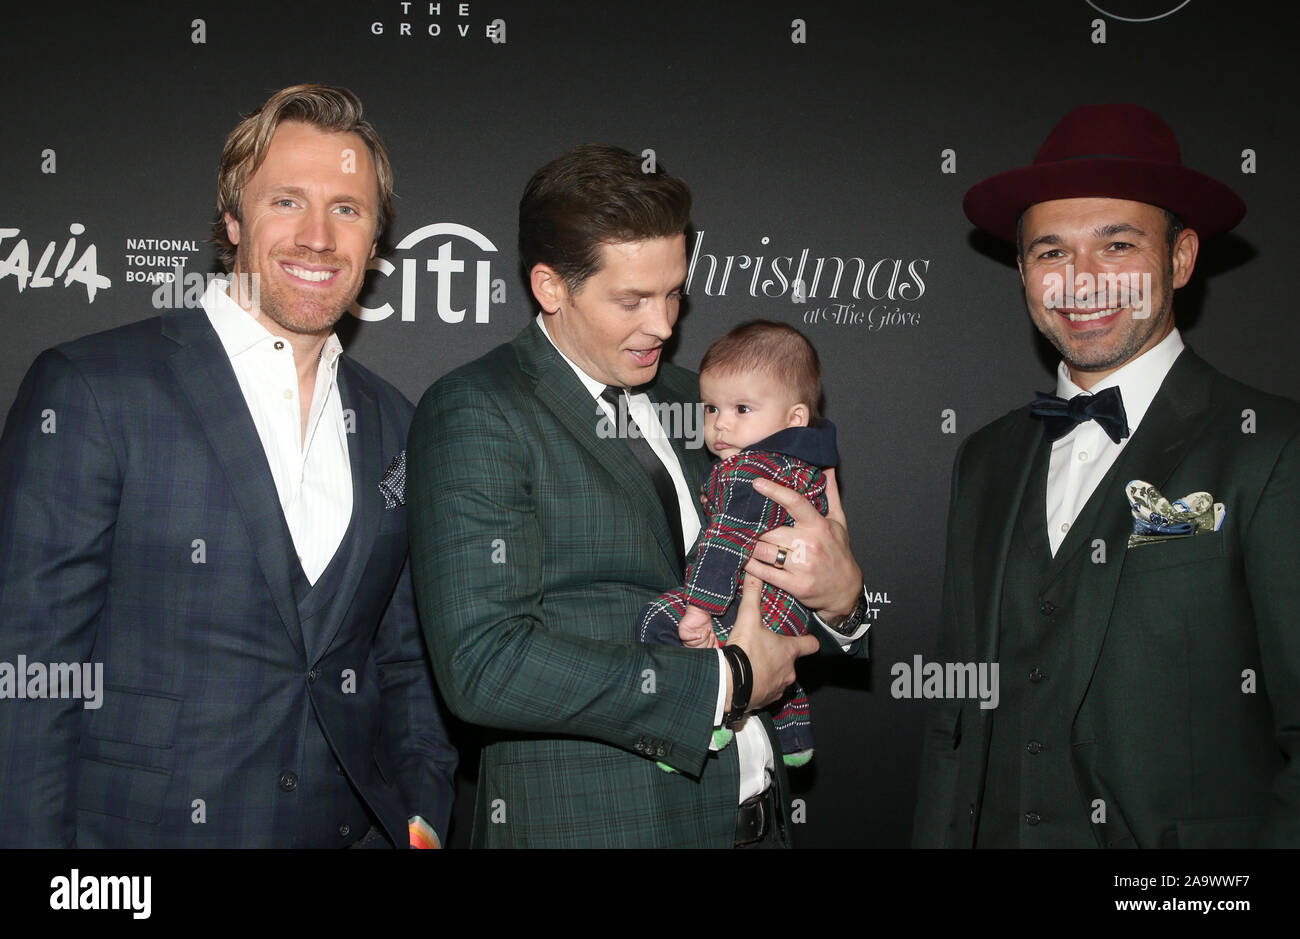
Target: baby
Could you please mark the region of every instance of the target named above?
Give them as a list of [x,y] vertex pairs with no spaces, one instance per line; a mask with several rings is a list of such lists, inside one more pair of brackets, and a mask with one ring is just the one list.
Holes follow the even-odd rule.
[[[685,574],[685,587],[666,593],[646,606],[638,632],[641,641],[712,648],[727,639],[736,618],[745,564],[757,539],[765,532],[794,522],[783,507],[753,490],[753,481],[760,476],[802,493],[824,515],[827,511],[825,468],[838,464],[834,424],[819,419],[820,365],[814,348],[796,329],[780,323],[758,320],[737,327],[709,347],[699,367],[706,446],[722,460],[714,465],[704,490],[706,524]],[[807,696],[796,682],[770,707],[786,765],[801,766],[812,757],[813,745]],[[765,583],[761,593],[762,619],[770,629],[789,635],[806,635],[810,612],[786,592]],[[787,551],[798,551],[793,533]]]

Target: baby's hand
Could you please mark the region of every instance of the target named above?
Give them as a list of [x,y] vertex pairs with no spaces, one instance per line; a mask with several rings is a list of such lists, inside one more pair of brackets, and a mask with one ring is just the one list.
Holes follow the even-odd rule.
[[685,613],[679,625],[679,637],[685,646],[691,648],[715,648],[719,646],[712,624],[712,617],[705,611],[699,608],[688,605]]

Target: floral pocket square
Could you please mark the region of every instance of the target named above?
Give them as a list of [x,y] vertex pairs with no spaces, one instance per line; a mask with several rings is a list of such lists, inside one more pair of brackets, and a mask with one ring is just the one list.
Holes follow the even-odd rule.
[[379,484],[379,488],[385,500],[385,508],[391,509],[405,504],[404,495],[406,476],[406,459],[404,449],[395,457],[385,473],[383,478]]
[[1133,516],[1133,531],[1128,540],[1129,547],[1219,531],[1226,515],[1224,503],[1216,503],[1208,492],[1198,491],[1171,502],[1154,486],[1142,480],[1133,480],[1126,485],[1126,492]]

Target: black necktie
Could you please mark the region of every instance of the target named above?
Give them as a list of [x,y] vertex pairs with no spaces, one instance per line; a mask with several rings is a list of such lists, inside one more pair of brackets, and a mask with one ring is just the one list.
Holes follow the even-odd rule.
[[1081,393],[1068,400],[1046,392],[1036,392],[1037,396],[1031,405],[1031,413],[1042,419],[1046,436],[1053,441],[1065,435],[1078,424],[1090,420],[1095,420],[1116,444],[1130,434],[1120,389],[1113,385],[1096,394]]
[[[684,560],[685,551],[681,520],[681,512],[674,483],[668,471],[648,442],[629,412],[627,416],[627,428],[629,432],[624,438],[632,453],[651,478],[665,514],[679,561]],[[615,427],[618,429],[620,389],[607,385],[600,397],[611,405],[615,416]],[[634,427],[636,435],[631,433]]]

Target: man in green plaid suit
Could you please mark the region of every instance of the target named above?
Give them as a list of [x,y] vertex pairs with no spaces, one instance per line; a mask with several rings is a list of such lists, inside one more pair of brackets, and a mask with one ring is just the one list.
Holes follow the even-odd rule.
[[[431,656],[448,705],[464,719],[488,728],[479,777],[473,841],[476,846],[705,847],[788,844],[783,766],[774,759],[771,720],[758,711],[794,681],[794,658],[818,649],[818,638],[778,636],[763,628],[756,605],[762,578],[795,595],[821,618],[824,648],[865,655],[861,573],[851,555],[837,494],[826,519],[793,491],[773,486],[764,493],[788,506],[797,526],[764,537],[750,560],[744,603],[727,652],[640,644],[632,633],[644,604],[682,581],[683,553],[699,533],[701,519],[696,492],[707,471],[708,453],[654,415],[679,413],[700,401],[695,374],[658,361],[678,314],[690,204],[688,187],[662,170],[643,173],[639,156],[615,148],[590,144],[567,153],[535,174],[520,203],[520,254],[541,313],[517,338],[435,382],[419,404],[408,444],[408,488],[413,574]],[[634,426],[623,439],[607,434],[620,395]],[[711,732],[724,723],[737,728],[737,745],[714,751]]]

